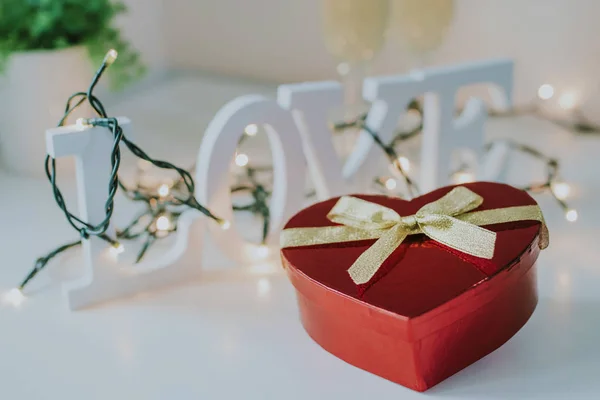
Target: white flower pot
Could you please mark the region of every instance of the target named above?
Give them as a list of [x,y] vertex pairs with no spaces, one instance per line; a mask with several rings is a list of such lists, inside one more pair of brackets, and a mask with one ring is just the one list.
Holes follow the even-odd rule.
[[[61,50],[34,51],[12,54],[4,76],[0,78],[0,100],[2,104],[0,108],[0,160],[5,169],[16,174],[33,177],[44,176],[44,160],[46,153],[45,130],[55,126],[63,115],[66,102],[70,95],[78,91],[86,91],[93,73],[86,48],[79,46]],[[68,123],[74,123],[75,119],[87,113],[85,108],[68,119]]]

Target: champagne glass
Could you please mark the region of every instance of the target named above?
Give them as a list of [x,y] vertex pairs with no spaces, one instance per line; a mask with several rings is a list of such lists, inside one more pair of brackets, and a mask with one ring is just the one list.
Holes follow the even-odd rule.
[[[362,99],[362,85],[366,72],[367,65],[383,47],[390,9],[390,0],[322,0],[322,21],[324,40],[326,47],[337,63],[337,70],[340,76],[344,92],[344,105],[342,110],[336,110],[331,117],[337,120],[352,121],[368,111],[368,106]],[[344,133],[342,146],[335,145],[344,157],[349,151],[351,143],[347,139],[353,139]]]
[[454,14],[454,0],[394,0],[392,12],[392,28],[394,36],[398,37],[409,53],[413,62],[413,68],[422,68],[427,64],[432,53],[441,46],[445,35],[452,21]]
[[[400,42],[409,66],[420,76],[418,69],[422,68],[428,64],[428,58],[442,43],[447,30],[452,22],[454,11],[454,0],[393,0],[391,7],[390,34]],[[398,177],[398,167],[413,176],[418,176],[421,168],[418,156],[419,152],[420,141],[409,140],[398,142],[402,144],[402,148],[399,152],[398,165],[394,164],[390,168],[392,176]],[[423,105],[426,100],[427,94],[422,98],[414,99],[416,107],[409,107],[406,113],[402,115],[399,123],[401,131],[409,132],[419,128],[423,122]],[[389,192],[397,192],[397,186],[395,178],[386,180],[384,185]],[[412,194],[409,189],[407,194],[412,198]]]

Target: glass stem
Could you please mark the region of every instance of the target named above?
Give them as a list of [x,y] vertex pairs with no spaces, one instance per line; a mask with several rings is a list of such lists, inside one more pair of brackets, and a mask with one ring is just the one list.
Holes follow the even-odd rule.
[[341,79],[343,87],[343,98],[345,114],[344,119],[349,120],[353,120],[361,114],[366,109],[362,95],[363,82],[366,75],[366,63],[362,62],[351,63],[344,64],[349,67],[348,68],[345,74],[341,74]]
[[[369,110],[363,98],[362,93],[363,83],[366,73],[366,62],[356,62],[354,63],[341,63],[338,67],[343,93],[343,103],[341,112],[337,119],[341,119],[345,122],[354,122]],[[334,145],[342,160],[346,159],[352,151],[355,142],[360,130],[357,128],[350,128],[335,136],[334,141]]]

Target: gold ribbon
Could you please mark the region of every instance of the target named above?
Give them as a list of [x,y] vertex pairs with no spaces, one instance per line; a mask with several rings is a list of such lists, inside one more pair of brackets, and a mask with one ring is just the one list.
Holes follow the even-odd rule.
[[423,234],[430,238],[451,248],[473,256],[490,259],[494,256],[496,233],[480,226],[519,221],[533,220],[541,222],[539,246],[541,250],[548,246],[549,236],[541,210],[537,205],[521,206],[470,212],[483,204],[483,198],[465,187],[460,186],[453,189],[443,197],[420,208],[416,214],[402,217],[396,211],[381,205],[350,196],[341,197],[327,215],[329,220],[342,225],[323,227],[291,228],[282,231],[280,240],[281,248],[308,246],[373,239],[378,239],[370,248],[363,252],[348,270],[353,281],[357,284],[367,283],[375,274],[383,263],[408,235]]

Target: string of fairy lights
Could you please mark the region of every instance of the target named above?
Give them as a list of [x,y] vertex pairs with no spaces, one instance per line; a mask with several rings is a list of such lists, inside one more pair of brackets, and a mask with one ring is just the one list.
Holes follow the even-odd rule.
[[[419,116],[419,123],[407,130],[398,130],[388,145],[384,143],[375,131],[366,125],[366,114],[352,121],[344,121],[333,125],[333,133],[342,134],[348,130],[357,128],[365,131],[372,137],[375,144],[381,149],[388,159],[390,164],[397,173],[395,177],[388,177],[382,176],[374,178],[374,183],[386,191],[395,193],[398,186],[398,177],[403,181],[408,192],[406,197],[413,197],[419,194],[418,187],[409,174],[412,165],[409,158],[399,153],[397,149],[405,142],[414,138],[422,132],[422,122],[423,110],[418,100],[412,100],[406,111]],[[487,144],[486,151],[503,142],[511,151],[522,153],[545,164],[546,175],[544,181],[530,183],[520,189],[534,193],[548,193],[552,196],[563,212],[567,221],[574,222],[578,219],[578,213],[576,209],[570,207],[566,201],[571,193],[571,186],[560,177],[559,161],[555,158],[547,156],[535,148],[515,141],[498,139]],[[531,116],[554,124],[573,133],[582,134],[600,134],[600,126],[587,119],[579,110],[575,109],[575,103],[573,94],[568,92],[560,96],[559,101],[561,108],[572,111],[573,119],[557,119],[544,113],[539,103],[502,112],[493,111],[489,114],[494,117],[511,117],[523,115]],[[450,174],[451,181],[456,184],[467,183],[475,180],[475,173],[462,164]],[[539,100],[546,101],[554,97],[554,88],[548,84],[544,84],[539,88],[538,93]],[[249,157],[244,153],[237,151],[235,161],[238,166],[243,167],[249,164]],[[249,125],[246,129],[246,134],[253,137],[257,131],[255,125]],[[266,204],[262,204],[260,199],[256,199],[257,203],[255,207],[267,210]]]
[[[65,112],[57,126],[63,126],[73,111],[85,103],[89,104],[98,117],[87,119],[80,119],[76,122],[82,128],[96,126],[107,128],[114,139],[110,157],[112,167],[108,185],[104,219],[95,225],[83,220],[69,211],[67,204],[57,183],[56,159],[48,155],[45,161],[46,174],[51,186],[55,200],[70,225],[78,232],[80,239],[60,246],[36,260],[33,267],[16,289],[22,291],[29,282],[43,270],[54,257],[81,244],[82,240],[95,236],[107,242],[112,253],[117,254],[125,250],[120,240],[144,237],[144,242],[137,258],[138,262],[157,238],[163,237],[176,230],[176,226],[172,224],[172,216],[179,216],[183,209],[195,209],[216,222],[224,229],[228,229],[231,223],[218,217],[198,202],[194,195],[196,184],[188,171],[169,162],[152,158],[138,146],[126,137],[117,119],[109,117],[103,104],[93,92],[103,74],[117,59],[117,51],[110,50],[97,70],[87,91],[74,93],[67,101]],[[157,191],[148,189],[138,184],[132,188],[128,188],[118,177],[121,160],[121,144],[125,145],[128,150],[141,161],[159,169],[173,171],[178,175],[177,185],[171,188],[160,185]],[[133,202],[143,202],[147,208],[122,230],[116,232],[116,237],[111,237],[107,232],[113,215],[115,195],[119,189]]]
[[[76,93],[68,101],[64,117],[59,121],[59,126],[63,125],[71,112],[87,101],[98,114],[97,118],[77,122],[94,126],[103,126],[110,129],[115,139],[111,159],[113,167],[109,186],[105,220],[94,227],[69,212],[56,182],[56,161],[49,156],[46,161],[46,170],[56,201],[70,223],[79,233],[82,239],[97,236],[109,243],[109,251],[116,257],[125,251],[124,241],[141,240],[141,245],[136,257],[136,262],[140,262],[154,243],[176,232],[180,216],[189,208],[198,210],[221,225],[222,229],[229,229],[231,222],[219,218],[197,202],[194,196],[194,183],[191,173],[168,162],[153,159],[125,137],[116,119],[108,117],[102,104],[93,94],[93,89],[104,72],[116,58],[116,52],[110,51],[95,76],[87,92]],[[351,129],[359,129],[368,133],[387,158],[394,173],[392,177],[378,176],[373,181],[383,191],[397,195],[398,180],[402,180],[406,189],[405,197],[411,198],[419,195],[418,185],[410,176],[412,164],[409,158],[397,151],[405,142],[421,135],[423,110],[419,100],[412,100],[407,111],[418,117],[420,121],[409,129],[399,129],[389,143],[384,143],[377,133],[366,124],[366,114],[354,120],[333,124],[333,133],[340,135]],[[262,220],[261,244],[263,248],[267,237],[270,220],[269,202],[271,194],[270,184],[258,177],[265,172],[272,172],[271,166],[257,166],[252,164],[249,155],[241,150],[243,142],[257,135],[260,129],[256,124],[249,124],[245,129],[234,157],[234,163],[237,168],[236,181],[231,189],[232,194],[244,194],[250,199],[243,203],[233,205],[234,211],[250,213]],[[567,220],[574,223],[578,217],[578,212],[566,203],[571,191],[570,185],[561,179],[558,160],[548,156],[533,147],[509,140],[502,140],[512,151],[519,152],[543,162],[546,168],[546,177],[544,181],[531,183],[520,189],[535,193],[548,192],[556,201],[563,211]],[[517,108],[503,112],[490,112],[493,117],[528,115],[548,121],[572,132],[584,134],[600,134],[600,127],[587,119],[577,110],[573,110],[574,120],[559,120],[544,114],[538,103],[527,107]],[[142,204],[141,211],[111,238],[106,234],[114,206],[114,198],[117,189],[121,190],[129,200]],[[125,186],[118,177],[121,142],[139,159],[135,182],[132,186]],[[16,289],[20,294],[25,286],[58,255],[83,243],[79,239],[62,245],[36,260],[34,267]],[[153,168],[172,170],[179,174],[177,179],[157,184],[146,184],[144,178]],[[457,184],[475,181],[475,173],[462,165],[450,174],[451,180]],[[550,84],[543,84],[538,91],[538,98],[543,101],[551,99],[556,92]],[[574,97],[563,94],[559,99],[560,106],[565,109],[574,109]],[[493,141],[487,145],[488,151],[501,141]]]

